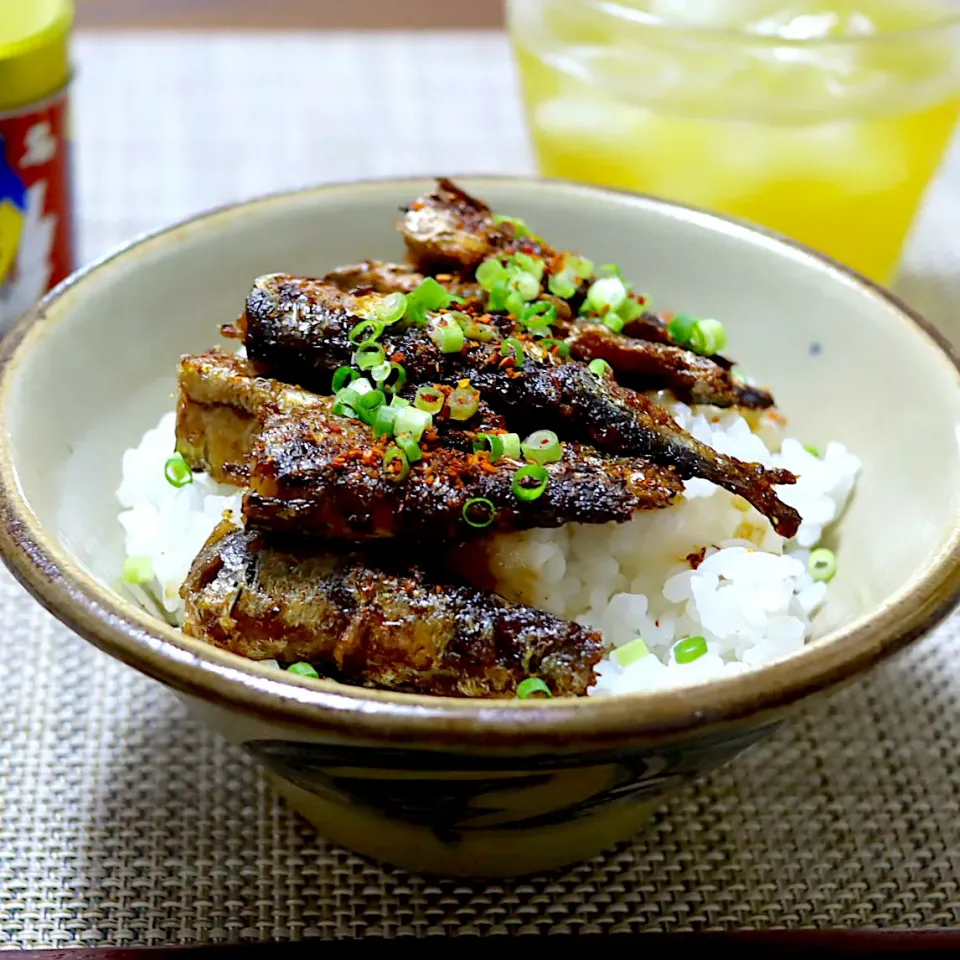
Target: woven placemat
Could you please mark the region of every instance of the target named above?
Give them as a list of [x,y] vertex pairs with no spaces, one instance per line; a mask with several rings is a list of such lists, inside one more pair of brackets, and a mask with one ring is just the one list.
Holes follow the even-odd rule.
[[[60,627],[3,574],[0,579],[4,647],[0,659],[0,946],[121,945],[238,939],[666,930],[736,927],[960,924],[960,680],[956,621],[855,686],[801,712],[795,722],[728,768],[685,790],[659,813],[652,828],[616,852],[546,878],[496,883],[437,882],[382,869],[325,842],[281,804],[245,757],[191,720],[166,690],[99,653]],[[82,37],[78,45],[77,123],[83,248],[88,257],[144,229],[217,203],[304,183],[397,173],[528,171],[530,167],[505,40],[498,36],[187,37]],[[960,162],[958,155],[932,196],[909,258],[902,290],[934,319],[950,325],[958,290]],[[459,98],[456,112],[487,135],[466,138],[429,105],[438,90]]]

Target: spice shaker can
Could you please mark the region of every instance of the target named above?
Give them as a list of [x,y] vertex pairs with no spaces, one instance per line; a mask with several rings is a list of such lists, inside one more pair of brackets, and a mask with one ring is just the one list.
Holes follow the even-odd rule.
[[73,0],[0,0],[0,330],[1,334],[41,296],[67,276],[74,267],[75,249],[70,141],[69,88],[71,76],[69,45],[73,19]]

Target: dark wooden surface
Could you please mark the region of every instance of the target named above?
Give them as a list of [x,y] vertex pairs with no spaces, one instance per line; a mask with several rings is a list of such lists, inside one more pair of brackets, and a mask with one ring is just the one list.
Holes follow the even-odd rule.
[[647,957],[703,956],[715,960],[728,952],[742,958],[844,957],[849,956],[959,956],[960,932],[944,929],[921,931],[768,931],[752,933],[656,934],[629,936],[551,936],[544,938],[459,938],[433,937],[415,942],[369,939],[338,941],[309,940],[291,944],[267,944],[208,947],[26,951],[10,954],[18,960],[272,960],[276,958],[305,958],[329,960],[371,960],[397,956],[403,951],[422,960],[449,960],[450,955],[475,956],[507,955],[526,958],[547,950],[553,955],[579,956],[602,952],[614,960],[620,957],[638,960]]
[[[454,29],[495,28],[503,25],[503,0],[76,0],[78,11],[78,26],[82,28],[233,29]],[[21,2],[21,0],[0,0],[0,2]]]

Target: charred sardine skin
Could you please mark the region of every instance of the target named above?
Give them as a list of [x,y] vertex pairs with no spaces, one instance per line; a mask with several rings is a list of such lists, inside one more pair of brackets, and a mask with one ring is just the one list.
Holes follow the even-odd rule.
[[186,602],[185,634],[249,658],[314,663],[344,682],[390,690],[453,697],[512,698],[519,683],[531,675],[542,678],[556,696],[583,696],[595,681],[594,668],[604,652],[599,635],[575,624],[469,587],[442,584],[416,568],[401,570],[354,553],[317,553],[269,542],[261,533],[243,530],[224,520],[200,552],[180,593]]
[[[468,343],[460,353],[443,354],[422,328],[412,327],[395,334],[387,330],[381,339],[388,357],[400,358],[411,383],[455,384],[467,378],[491,406],[519,429],[553,428],[565,439],[581,440],[613,455],[646,458],[677,470],[683,478],[704,477],[741,496],[770,518],[780,535],[791,537],[799,527],[799,513],[779,500],[773,485],[794,483],[796,478],[784,471],[768,471],[761,465],[743,463],[717,453],[684,432],[667,412],[640,394],[596,377],[579,361],[564,362],[531,344],[519,368],[505,363],[500,343]],[[320,390],[334,369],[350,362],[353,348],[345,334],[356,320],[343,310],[343,295],[314,281],[282,277],[259,281],[246,318],[246,340],[249,356],[263,365],[271,374]]]
[[302,410],[270,417],[255,445],[250,460],[250,488],[244,499],[244,518],[249,524],[274,531],[355,541],[396,538],[427,544],[472,539],[490,532],[555,527],[574,521],[584,523],[625,522],[638,510],[668,507],[682,495],[683,485],[674,472],[639,460],[606,458],[578,445],[566,444],[562,461],[546,465],[549,483],[537,499],[523,502],[515,491],[515,477],[524,464],[506,457],[493,464],[488,456],[440,446],[423,450],[423,460],[410,466],[408,475],[398,482],[383,467],[392,442],[387,438],[374,439],[364,424]]
[[[192,468],[208,470],[216,480],[250,487],[244,498],[244,516],[249,523],[265,529],[352,541],[398,537],[423,542],[473,539],[487,532],[557,526],[574,520],[586,523],[623,522],[639,510],[665,508],[682,496],[683,484],[672,471],[640,460],[602,456],[584,445],[564,444],[562,460],[547,466],[550,481],[541,497],[523,502],[514,491],[514,477],[524,464],[506,457],[494,463],[488,454],[473,452],[472,443],[459,443],[466,433],[440,419],[435,440],[423,439],[421,462],[412,464],[409,474],[397,483],[383,467],[392,440],[375,436],[366,424],[333,414],[333,400],[256,376],[247,360],[219,353],[182,359],[178,446]],[[486,502],[476,516],[469,504],[478,499]],[[495,513],[484,525],[490,505]]]
[[626,337],[600,323],[575,324],[566,339],[574,357],[584,361],[601,359],[610,364],[621,382],[630,385],[636,384],[642,390],[669,388],[682,400],[689,403],[729,407],[736,406],[760,409],[772,408],[775,399],[768,392],[738,382],[729,369],[719,365],[712,359],[674,345]]

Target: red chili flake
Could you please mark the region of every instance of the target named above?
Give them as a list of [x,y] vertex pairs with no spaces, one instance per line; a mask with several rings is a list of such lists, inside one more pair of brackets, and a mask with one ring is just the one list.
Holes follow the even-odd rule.
[[705,558],[706,548],[702,547],[699,551],[690,554],[685,558],[693,570],[697,570],[698,568]]
[[655,620],[655,626],[659,628],[660,626],[660,622],[657,618],[657,620]]
[[425,207],[425,203],[421,201],[415,201],[408,206],[409,210],[417,211],[422,209]]

